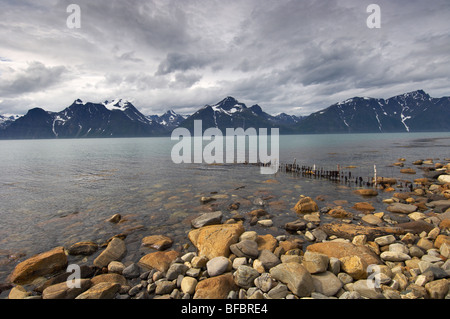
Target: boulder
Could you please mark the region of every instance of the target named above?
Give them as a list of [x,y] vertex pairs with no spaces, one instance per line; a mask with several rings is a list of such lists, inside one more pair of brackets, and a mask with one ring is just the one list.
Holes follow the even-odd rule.
[[149,269],[156,269],[162,272],[166,272],[169,268],[171,264],[179,255],[178,251],[171,250],[169,251],[159,251],[148,254],[144,256],[139,260],[138,265],[144,268]]
[[340,259],[344,257],[358,256],[362,258],[367,265],[374,264],[381,264],[381,260],[379,258],[369,247],[363,246],[355,245],[351,243],[341,242],[323,242],[313,244],[307,247],[307,251],[320,253],[328,256],[329,257],[334,257]]
[[13,271],[10,276],[10,281],[17,284],[24,284],[28,283],[32,281],[38,277],[47,275],[52,274],[61,270],[65,269],[67,265],[67,257],[64,251],[64,247],[57,247],[51,250],[34,256],[18,264]]
[[114,237],[109,243],[107,247],[93,262],[95,266],[100,268],[105,267],[112,261],[119,261],[125,256],[126,252],[126,247],[124,241],[116,237]]
[[298,297],[305,297],[310,296],[314,289],[314,284],[313,279],[311,275],[303,265],[293,262],[288,263],[282,263],[270,269],[270,273],[273,278],[287,285],[290,290]]
[[198,229],[195,229],[189,232],[188,237],[190,240],[198,250],[198,256],[205,256],[209,259],[219,256],[223,256],[228,257],[230,253],[230,246],[238,242],[240,236],[244,231],[243,223],[238,223],[234,224],[225,224],[205,226]]
[[239,290],[235,283],[233,277],[232,273],[227,273],[222,275],[214,277],[209,278],[198,282],[195,289],[195,293],[192,299],[226,299],[230,291],[234,291]]
[[309,197],[303,197],[298,201],[294,207],[295,212],[299,214],[305,214],[309,213],[316,212],[319,210],[318,205]]

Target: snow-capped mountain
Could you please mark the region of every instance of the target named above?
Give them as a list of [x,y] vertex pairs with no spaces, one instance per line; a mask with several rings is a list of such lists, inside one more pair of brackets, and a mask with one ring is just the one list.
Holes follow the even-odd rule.
[[179,126],[180,123],[185,120],[188,116],[181,115],[172,110],[170,110],[160,116],[158,115],[151,115],[147,116],[148,119],[154,121],[159,124],[167,128],[168,129],[173,129]]
[[450,131],[450,97],[433,98],[422,90],[418,90],[385,99],[380,99],[365,97],[355,97],[332,105],[306,117],[300,117],[283,113],[274,116],[264,112],[258,104],[249,107],[230,96],[213,105],[206,105],[190,116],[182,116],[173,111],[169,111],[160,116],[156,115],[146,116],[139,112],[130,101],[118,99],[101,103],[84,102],[78,99],[70,106],[59,112],[49,112],[39,108],[30,109],[24,116],[7,115],[0,116],[0,138],[68,138],[91,137],[136,137],[170,135],[173,129],[179,126],[193,130],[194,120],[202,120],[202,126],[204,130],[211,127],[217,127],[223,131],[227,128],[279,128],[281,134],[294,133],[356,133],[399,132]]
[[0,132],[0,137],[5,138],[68,138],[91,137],[124,137],[165,135],[166,131],[161,125],[148,119],[133,106],[130,102],[122,100],[114,100],[111,102],[97,103],[87,102],[77,99],[71,105],[60,112],[49,112],[39,108],[35,108],[28,111],[26,115],[16,120]]
[[13,114],[2,114],[4,115],[0,115],[0,129],[4,129],[5,128],[9,125],[16,120],[21,117],[21,115]]
[[202,126],[204,130],[210,127],[216,127],[224,131],[227,128],[236,128],[241,127],[245,129],[250,127],[257,128],[264,128],[279,127],[281,132],[290,132],[291,128],[287,121],[285,121],[283,117],[273,116],[263,111],[261,107],[257,104],[249,107],[230,96],[213,105],[206,105],[193,114],[180,124],[180,126],[185,127],[191,130],[193,129],[194,120],[202,120]]
[[355,133],[362,132],[409,132],[432,131],[450,131],[450,97],[432,98],[422,90],[415,91],[392,97],[388,99],[380,99],[365,97],[356,97],[334,104],[327,108],[320,111],[316,112],[305,118],[297,125],[297,132],[304,133],[344,133],[351,132]]

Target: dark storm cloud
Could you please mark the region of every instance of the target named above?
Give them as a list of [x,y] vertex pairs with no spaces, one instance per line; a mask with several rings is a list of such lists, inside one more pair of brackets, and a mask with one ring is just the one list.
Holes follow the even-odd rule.
[[[89,100],[122,97],[134,99],[134,104],[145,112],[161,112],[174,105],[185,111],[216,102],[229,94],[247,104],[259,103],[269,113],[288,112],[304,115],[354,96],[386,97],[421,88],[434,96],[450,95],[450,32],[448,26],[450,7],[447,0],[423,1],[383,1],[229,0],[167,0],[93,1],[81,0],[1,1],[3,10],[0,14],[0,36],[2,43],[0,54],[0,106],[13,105],[24,112],[31,104],[59,110],[78,97]],[[381,9],[381,29],[368,29],[366,8],[371,3],[378,3]],[[81,7],[81,29],[68,29],[66,8],[72,2]]]

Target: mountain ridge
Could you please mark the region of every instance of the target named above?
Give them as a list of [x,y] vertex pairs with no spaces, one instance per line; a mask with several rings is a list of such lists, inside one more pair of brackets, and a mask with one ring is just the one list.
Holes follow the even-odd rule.
[[248,107],[230,95],[212,105],[206,104],[191,115],[183,116],[170,109],[162,115],[143,115],[129,100],[117,99],[100,103],[84,102],[78,99],[60,112],[52,112],[39,108],[30,109],[24,116],[0,116],[0,139],[55,138],[118,137],[168,136],[175,127],[184,127],[192,131],[194,120],[202,120],[202,128],[215,127],[220,129],[241,127],[245,129],[250,127],[259,128],[280,128],[280,134],[358,133],[377,133],[450,131],[450,97],[433,98],[423,90],[416,90],[384,99],[365,97],[354,97],[337,103],[307,116],[296,116],[283,113],[274,116],[267,113],[257,104]]

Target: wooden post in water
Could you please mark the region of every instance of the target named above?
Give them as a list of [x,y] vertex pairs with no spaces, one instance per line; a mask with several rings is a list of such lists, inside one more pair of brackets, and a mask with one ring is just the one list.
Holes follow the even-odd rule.
[[377,186],[377,172],[376,165],[374,165],[374,183],[376,189]]

